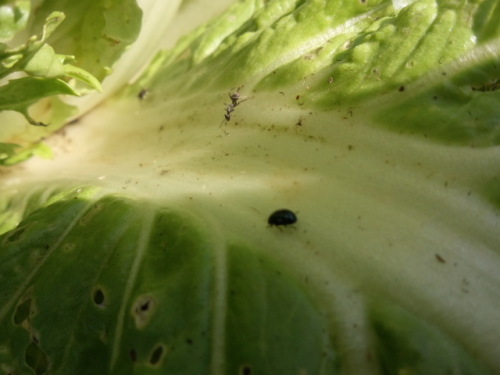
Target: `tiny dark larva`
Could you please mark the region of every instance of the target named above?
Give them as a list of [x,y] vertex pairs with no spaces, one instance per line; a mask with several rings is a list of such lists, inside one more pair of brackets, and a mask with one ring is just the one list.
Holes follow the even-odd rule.
[[271,226],[278,226],[278,227],[291,225],[297,222],[297,218],[296,214],[292,211],[288,209],[280,209],[275,211],[269,216],[268,220],[268,224]]

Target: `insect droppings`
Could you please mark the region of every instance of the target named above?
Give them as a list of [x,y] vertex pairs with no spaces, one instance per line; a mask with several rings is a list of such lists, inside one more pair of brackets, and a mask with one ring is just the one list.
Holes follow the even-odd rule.
[[275,211],[269,216],[268,220],[268,224],[271,226],[276,226],[280,227],[283,226],[287,226],[293,224],[297,221],[297,218],[295,213],[288,209],[280,209]]

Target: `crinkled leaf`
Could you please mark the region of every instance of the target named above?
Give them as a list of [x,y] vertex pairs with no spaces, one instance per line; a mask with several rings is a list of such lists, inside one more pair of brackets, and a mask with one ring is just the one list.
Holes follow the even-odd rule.
[[[99,80],[83,68],[79,61],[75,61],[74,55],[60,53],[59,44],[55,50],[53,42],[54,34],[66,17],[59,7],[71,9],[75,21],[81,21],[81,14],[75,11],[75,3],[53,2],[46,1],[35,10],[34,24],[30,26],[34,33],[27,42],[16,47],[10,47],[5,44],[0,45],[0,77],[5,77],[20,72],[29,76],[19,80],[11,80],[0,88],[0,110],[11,110],[19,112],[33,125],[45,125],[47,121],[42,121],[29,115],[28,108],[34,104],[39,103],[41,99],[61,94],[78,95],[87,91],[89,87],[98,91],[102,90]],[[140,23],[141,11],[136,7],[135,1],[112,4],[108,2],[93,5],[93,13],[100,13],[96,19],[102,16],[106,19],[98,29],[92,28],[91,36],[87,33],[80,34],[83,24],[73,25],[73,32],[79,34],[79,38],[71,39],[74,35],[66,28],[65,42],[73,41],[72,48],[78,48],[77,59],[84,60],[91,55],[101,57],[102,61],[91,58],[93,62],[93,69],[100,72],[100,79],[104,78],[102,72],[109,70],[109,66],[121,55],[126,47],[135,40]],[[23,123],[18,129],[14,130],[18,121],[9,121],[4,116],[0,135],[0,141],[5,142],[14,142],[28,148],[21,155],[30,155],[34,142],[60,128],[68,119],[60,116],[71,111],[56,112],[64,106],[44,106],[45,112],[39,115],[53,123],[58,122],[55,126],[43,132],[36,130],[26,130]],[[119,43],[120,48],[108,48],[91,40],[98,34]],[[74,81],[85,83],[86,87],[75,89]],[[40,37],[34,34],[42,29]],[[20,154],[16,161],[23,160]],[[124,20],[124,8],[127,13]],[[80,53],[86,54],[83,59]],[[47,81],[42,83],[42,78]]]
[[52,149],[42,142],[38,142],[33,145],[19,149],[21,146],[13,144],[1,144],[7,146],[16,146],[11,149],[9,153],[5,153],[3,159],[0,155],[0,165],[7,166],[15,165],[24,161],[34,156],[45,158],[50,158],[53,156]]
[[[37,20],[43,19],[44,15],[55,9],[63,12],[66,16],[66,20],[57,31],[50,40],[51,46],[60,53],[75,56],[78,63],[78,67],[85,70],[95,77],[100,81],[107,75],[116,61],[130,44],[135,41],[141,27],[141,11],[134,0],[101,0],[89,2],[76,2],[69,0],[49,0],[44,2],[37,11]],[[35,22],[34,27],[40,27]]]
[[4,163],[5,159],[9,158],[15,154],[15,150],[20,147],[20,145],[9,143],[0,143],[0,165]]
[[[57,75],[62,75],[62,70],[54,67],[55,61],[58,57],[50,46],[45,43],[46,40],[52,33],[64,20],[64,14],[57,12],[53,12],[47,16],[43,25],[43,29],[41,37],[34,35],[25,43],[11,49],[6,45],[1,45],[0,54],[2,57],[2,65],[3,69],[0,69],[0,78],[17,71],[26,71],[26,73],[43,77],[46,73],[50,77]],[[63,60],[57,62],[59,65]]]
[[4,4],[0,3],[0,42],[5,42],[11,40],[17,33],[25,28],[27,24],[31,7],[31,2],[28,0],[17,0],[10,2],[13,4]]
[[[64,14],[60,12],[52,12],[45,18],[41,37],[32,36],[26,43],[15,48],[6,48],[6,44],[2,46],[2,69],[0,69],[0,78],[16,72],[21,71],[29,76],[18,79],[12,79],[0,87],[0,111],[13,110],[21,113],[31,125],[46,125],[41,121],[33,119],[29,113],[28,108],[42,99],[57,95],[79,95],[77,91],[62,79],[69,77],[75,77],[89,84],[93,87],[100,89],[100,83],[89,74],[78,68],[66,68],[65,65],[71,57],[57,54],[51,46],[45,42],[64,19]],[[26,143],[30,136],[23,136],[24,140],[22,143]],[[10,141],[10,139],[2,136],[2,141]],[[27,150],[23,155],[27,155],[31,152]]]
[[34,103],[43,98],[61,94],[70,95],[79,95],[67,83],[60,79],[56,78],[47,78],[25,77],[20,79],[10,80],[9,83],[0,87],[0,110],[12,110],[20,112],[27,118],[29,122],[35,125],[43,125],[45,124],[33,120],[28,113],[28,108]]
[[80,68],[71,64],[63,64],[64,71],[64,75],[66,76],[75,78],[82,82],[86,83],[90,87],[102,93],[102,88],[100,82],[92,75],[83,69]]
[[[2,226],[0,273],[6,292],[0,294],[0,329],[13,339],[0,341],[3,364],[13,372],[136,374],[162,373],[213,374],[331,374],[354,375],[407,374],[496,374],[500,372],[500,268],[498,228],[500,224],[500,156],[496,131],[500,108],[497,104],[499,37],[493,18],[499,1],[470,2],[417,0],[404,7],[400,2],[249,0],[239,2],[213,22],[196,29],[170,51],[159,54],[139,81],[89,113],[74,127],[48,141],[58,146],[53,161],[32,160],[5,174],[0,199],[6,224]],[[280,207],[295,211],[299,221],[283,228],[268,225],[268,216]]]

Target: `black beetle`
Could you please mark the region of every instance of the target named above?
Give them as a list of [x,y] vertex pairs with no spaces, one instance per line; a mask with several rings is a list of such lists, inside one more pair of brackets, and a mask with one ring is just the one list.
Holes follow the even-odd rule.
[[280,209],[275,211],[269,216],[268,220],[268,224],[271,226],[287,226],[292,224],[296,222],[297,220],[295,213],[288,209]]

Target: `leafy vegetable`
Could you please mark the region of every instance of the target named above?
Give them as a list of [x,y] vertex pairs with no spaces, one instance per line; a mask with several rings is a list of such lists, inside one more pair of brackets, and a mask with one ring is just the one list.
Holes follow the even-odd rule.
[[[0,370],[13,374],[434,374],[499,374],[500,306],[500,206],[499,95],[500,37],[498,0],[333,1],[237,1],[210,22],[191,29],[172,49],[160,51],[138,77],[124,67],[106,100],[80,98],[72,102],[80,111],[75,124],[45,140],[54,154],[51,160],[35,158],[1,170],[0,215]],[[298,221],[286,226],[268,226],[268,217],[281,208],[294,212]],[[188,21],[189,7],[204,6],[196,2],[180,6],[172,25]],[[3,145],[0,160],[15,153],[15,146]],[[74,38],[56,42],[78,50]],[[55,10],[48,1],[39,16]],[[140,11],[130,4],[125,14],[132,16]],[[99,67],[86,68],[101,79]],[[143,64],[125,55],[122,61]],[[4,144],[16,143],[12,137],[4,137]],[[132,47],[133,57],[144,38]]]
[[[23,44],[12,48],[9,44],[0,44],[0,78],[14,77],[0,87],[0,110],[13,110],[23,114],[30,124],[47,127],[48,123],[34,119],[27,110],[42,99],[62,94],[77,96],[89,90],[82,88],[76,89],[70,81],[75,80],[82,82],[89,88],[101,91],[100,81],[129,44],[133,42],[139,31],[140,23],[140,10],[133,0],[121,1],[93,1],[90,6],[83,2],[78,3],[63,1],[46,1],[36,8],[34,21],[29,25],[27,21],[31,9],[30,2],[19,0],[0,7],[0,20],[2,24],[0,32],[0,40],[12,43],[17,32],[22,31],[29,26],[30,31],[42,29],[41,36],[33,35]],[[15,125],[3,124],[0,133],[1,139],[12,142],[10,138],[14,138],[24,154],[29,155],[28,150],[34,147],[34,143],[63,126],[69,113],[74,114],[69,105],[63,105],[52,98],[51,102],[43,104],[45,115],[55,121],[50,128],[25,132],[24,126],[22,131],[17,130]],[[69,27],[64,27],[65,13],[53,9],[63,9],[69,13],[72,19],[81,23],[69,23]],[[55,29],[60,30],[61,23],[64,34],[63,41]],[[12,164],[14,159],[21,161],[22,157],[18,156],[8,159],[7,163]],[[55,52],[54,46],[58,49],[65,50],[65,54]],[[78,57],[78,65],[70,64]],[[19,74],[28,76],[18,79]],[[46,110],[47,106],[51,107],[51,111]],[[88,13],[87,17],[81,16]]]
[[[31,118],[27,111],[29,106],[44,97],[60,94],[79,95],[69,85],[58,77],[70,76],[81,79],[96,89],[100,89],[100,84],[95,78],[83,70],[66,63],[74,57],[56,54],[51,46],[45,42],[64,19],[64,14],[57,12],[53,12],[46,18],[41,37],[33,36],[27,43],[15,48],[10,48],[6,45],[1,46],[2,67],[0,71],[0,79],[18,71],[22,71],[31,76],[12,80],[0,88],[1,110],[12,109],[21,112],[32,125],[46,125]],[[12,8],[3,6],[4,10],[19,11],[17,7]],[[27,7],[30,2],[21,2],[22,7]],[[8,36],[13,37],[7,33]]]

